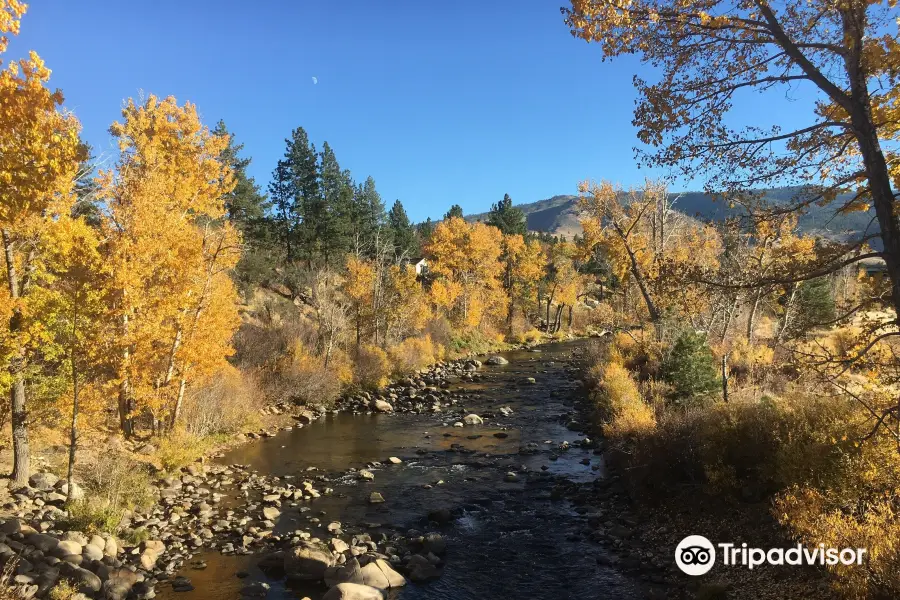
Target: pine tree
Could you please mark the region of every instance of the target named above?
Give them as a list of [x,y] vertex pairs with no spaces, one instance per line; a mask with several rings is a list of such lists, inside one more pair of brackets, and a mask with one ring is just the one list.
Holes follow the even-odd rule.
[[374,180],[371,176],[366,179],[365,183],[357,186],[354,191],[353,200],[354,207],[351,226],[351,248],[357,255],[374,256],[376,252],[376,242],[379,232],[384,225],[386,220],[384,203],[376,189]]
[[325,262],[342,256],[350,249],[353,232],[353,185],[349,171],[342,170],[330,145],[325,141],[320,157],[319,172],[320,191],[321,195],[318,202],[312,205],[306,215],[320,255]]
[[305,260],[309,264],[317,256],[318,234],[327,219],[327,213],[321,195],[316,150],[302,126],[294,129],[290,139],[286,140],[287,147],[285,153],[283,170],[281,174],[289,177],[290,190],[293,195],[290,210],[285,214],[290,217],[292,224],[291,230],[295,248],[291,259]]
[[224,122],[220,120],[212,133],[217,136],[228,136],[229,142],[219,160],[231,169],[235,182],[235,189],[224,197],[226,211],[229,219],[244,236],[245,243],[252,243],[259,232],[261,221],[264,217],[268,208],[266,199],[260,190],[254,179],[247,174],[246,170],[251,162],[251,158],[245,158],[240,156],[244,144],[234,144],[234,137],[228,130]]
[[527,232],[527,223],[525,213],[520,209],[514,206],[509,194],[505,194],[503,200],[492,205],[487,224],[496,227],[505,235],[525,235]]
[[448,220],[454,217],[464,218],[463,210],[461,206],[457,204],[453,204],[445,215],[444,214],[443,220]]
[[279,160],[268,187],[273,213],[268,221],[268,227],[274,231],[274,235],[282,249],[285,260],[289,263],[298,258],[300,250],[299,225],[295,208],[296,191],[290,165],[287,160]]
[[388,220],[394,247],[395,255],[398,259],[404,257],[408,259],[419,253],[419,245],[416,236],[416,232],[409,220],[401,201],[398,198],[394,203],[388,215]]
[[424,248],[430,240],[435,228],[434,223],[429,216],[425,221],[415,226],[420,248]]

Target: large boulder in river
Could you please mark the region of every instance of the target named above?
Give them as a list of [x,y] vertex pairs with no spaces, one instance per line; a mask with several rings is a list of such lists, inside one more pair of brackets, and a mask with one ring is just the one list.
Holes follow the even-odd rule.
[[330,550],[324,543],[317,541],[306,541],[286,552],[284,556],[284,571],[289,579],[302,580],[320,580],[324,578],[326,569],[334,565],[334,559]]
[[377,412],[386,413],[393,412],[393,406],[386,401],[379,399],[374,402],[374,407]]
[[369,586],[352,583],[341,583],[329,590],[322,598],[322,600],[383,600],[383,595],[380,590]]
[[463,418],[463,423],[470,426],[479,425],[483,424],[483,419],[479,416],[475,414],[469,414]]
[[497,355],[493,355],[486,360],[486,364],[491,365],[506,365],[510,362],[505,358],[501,356]]

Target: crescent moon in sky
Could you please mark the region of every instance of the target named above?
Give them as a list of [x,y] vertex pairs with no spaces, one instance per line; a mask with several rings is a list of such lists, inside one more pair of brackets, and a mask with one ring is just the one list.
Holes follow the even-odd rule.
[[317,77],[313,76],[312,78],[312,82],[315,86],[318,82],[318,81]]

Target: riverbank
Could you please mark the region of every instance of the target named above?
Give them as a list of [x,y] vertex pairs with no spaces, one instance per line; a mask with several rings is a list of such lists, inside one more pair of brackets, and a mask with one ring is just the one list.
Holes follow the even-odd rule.
[[[739,566],[723,566],[720,560],[708,575],[692,577],[680,571],[674,561],[675,548],[688,535],[701,535],[717,543],[730,543],[758,548],[788,548],[797,546],[773,516],[771,499],[763,495],[747,494],[737,497],[716,493],[700,483],[667,488],[653,487],[653,474],[642,473],[640,485],[634,482],[634,473],[614,467],[622,461],[610,461],[608,477],[586,484],[570,486],[565,496],[580,506],[592,531],[591,535],[602,547],[616,550],[624,556],[625,566],[650,586],[650,597],[707,600],[723,600],[727,598],[839,598],[832,586],[832,577],[823,567],[763,565],[752,570]],[[601,352],[593,352],[585,356],[580,371],[589,393],[578,406],[579,423],[586,434],[602,439],[602,428],[594,398],[593,377],[588,372]],[[635,493],[646,486],[650,486],[653,493]],[[603,452],[615,451],[604,447]]]
[[[504,497],[520,488],[542,489],[548,500],[556,479],[573,469],[592,477],[601,465],[591,464],[589,447],[580,450],[587,456],[578,459],[569,452],[582,447],[580,438],[565,426],[571,414],[570,395],[576,386],[570,368],[547,358],[541,347],[515,353],[510,365],[481,366],[473,361],[446,364],[396,384],[382,395],[396,403],[395,416],[378,413],[373,406],[379,398],[360,395],[350,399],[346,410],[302,423],[287,414],[277,415],[295,421],[290,430],[259,436],[255,443],[234,447],[214,464],[197,464],[157,483],[158,500],[149,511],[137,511],[124,529],[124,540],[101,534],[103,549],[117,547],[116,557],[93,562],[100,540],[60,528],[62,514],[59,493],[49,490],[36,495],[17,509],[23,526],[3,543],[13,542],[28,555],[37,549],[27,541],[41,528],[59,541],[83,541],[80,568],[96,575],[107,588],[110,562],[144,577],[149,589],[164,581],[186,590],[190,585],[172,577],[181,567],[202,567],[189,559],[192,554],[211,549],[237,557],[253,553],[290,551],[319,537],[332,554],[347,545],[342,564],[354,556],[365,569],[363,545],[412,579],[429,578],[430,569],[414,556],[422,556],[439,573],[436,551],[421,553],[426,536],[447,533],[422,509],[432,497],[434,515],[448,515],[453,525],[475,507],[483,513],[486,506],[455,494],[471,485],[509,488]],[[370,445],[372,429],[387,428],[394,443],[364,455],[344,456],[332,436],[342,431],[341,442]],[[41,582],[57,573],[42,557],[21,568],[20,586],[36,586],[35,593],[47,591]],[[84,592],[95,595],[96,580],[78,570]],[[387,502],[374,504],[365,489],[373,487]],[[292,439],[303,444],[303,457],[285,447]],[[265,470],[243,464],[255,455]],[[340,543],[319,536],[340,531]],[[537,437],[522,436],[522,427],[535,429]],[[409,506],[408,501],[420,493],[429,495]],[[528,402],[528,410],[521,414],[515,404]],[[327,456],[308,453],[322,445]],[[443,432],[437,437],[429,432],[436,427]],[[281,466],[269,466],[274,455]],[[398,465],[386,460],[395,453]],[[410,533],[417,523],[427,527]],[[325,517],[320,512],[345,514]],[[506,497],[489,502],[508,502]]]

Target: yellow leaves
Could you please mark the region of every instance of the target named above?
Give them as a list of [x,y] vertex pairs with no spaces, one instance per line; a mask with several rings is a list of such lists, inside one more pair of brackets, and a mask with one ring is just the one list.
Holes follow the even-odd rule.
[[500,261],[503,237],[499,229],[480,223],[471,224],[460,218],[453,217],[438,224],[433,233],[426,251],[429,261],[429,271],[437,277],[431,288],[432,300],[436,306],[448,312],[451,319],[459,326],[468,328],[480,326],[485,316],[498,317],[504,314],[506,303],[501,281],[504,266]]
[[[16,36],[19,32],[20,20],[27,8],[27,5],[17,0],[0,0],[0,34],[10,33]],[[0,53],[4,52],[8,45],[8,38],[4,35],[0,35]]]
[[117,291],[122,300],[117,307],[122,328],[119,340],[123,358],[120,377],[129,380],[139,406],[147,406],[158,415],[171,410],[181,381],[216,370],[231,353],[230,339],[239,323],[236,307],[236,292],[228,274],[240,255],[240,236],[230,223],[224,221],[224,196],[235,187],[229,167],[218,160],[228,141],[226,136],[215,136],[200,121],[195,105],[179,106],[172,97],[161,100],[152,95],[141,106],[130,99],[123,110],[124,121],[110,127],[122,151],[116,173],[104,172],[97,178],[110,212],[106,226]]
[[57,92],[52,92],[44,86],[49,77],[49,71],[37,55],[32,53],[30,59],[14,63],[0,73],[0,194],[3,198],[0,208],[0,222],[7,228],[32,216],[44,214],[53,203],[70,193],[79,162],[85,158],[78,136],[80,125],[74,116],[61,111],[62,95]]

